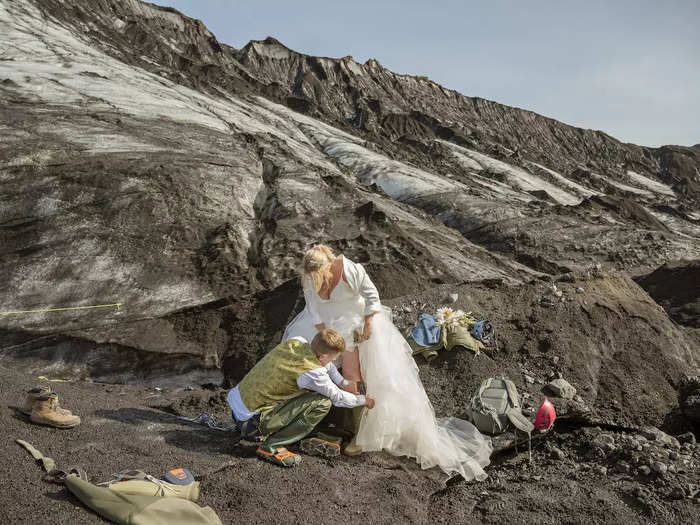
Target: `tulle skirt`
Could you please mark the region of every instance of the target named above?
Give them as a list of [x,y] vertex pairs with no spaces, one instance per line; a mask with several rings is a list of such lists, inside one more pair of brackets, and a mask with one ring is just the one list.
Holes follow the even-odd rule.
[[465,480],[484,480],[487,476],[483,469],[488,465],[492,449],[491,439],[484,436],[469,422],[453,417],[437,418],[419,377],[418,370],[408,343],[391,321],[387,311],[382,311],[373,317],[372,334],[369,340],[359,345],[361,371],[367,390],[367,395],[375,399],[376,407],[364,411],[355,443],[365,452],[385,451],[397,456],[408,456],[416,459],[422,468],[440,467],[447,474],[461,474]]
[[[389,308],[384,309],[373,317],[371,338],[359,345],[360,366],[367,393],[376,403],[376,408],[364,410],[356,441],[364,452],[385,451],[394,455],[414,457],[422,468],[440,467],[448,475],[460,474],[467,480],[484,480],[487,476],[483,468],[488,465],[492,450],[491,439],[484,436],[469,422],[453,417],[437,419],[423,386],[409,345],[391,320]],[[345,316],[335,311],[333,317],[328,319],[328,327],[338,330],[346,339],[347,347],[352,349],[351,331],[362,319],[354,309],[345,309]],[[294,318],[285,331],[283,340],[300,335],[311,342],[317,331],[306,308]]]

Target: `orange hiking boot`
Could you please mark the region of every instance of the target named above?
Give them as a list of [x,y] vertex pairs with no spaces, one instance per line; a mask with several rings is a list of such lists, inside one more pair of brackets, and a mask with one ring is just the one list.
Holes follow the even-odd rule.
[[40,396],[51,393],[50,387],[44,386],[37,386],[27,391],[27,397],[25,403],[23,407],[19,408],[20,411],[27,416],[31,416],[32,408],[34,403]]
[[290,451],[283,447],[278,448],[275,453],[269,452],[260,447],[256,451],[257,455],[263,459],[282,467],[293,467],[297,465],[301,462],[301,456]]
[[35,401],[31,412],[30,419],[33,423],[60,428],[73,428],[81,423],[80,417],[73,415],[70,411],[60,408],[58,401],[58,396],[54,393],[49,393],[38,397]]
[[311,455],[315,455],[330,458],[339,456],[341,452],[341,447],[339,443],[327,440],[320,437],[311,437],[301,441],[300,446],[302,452]]

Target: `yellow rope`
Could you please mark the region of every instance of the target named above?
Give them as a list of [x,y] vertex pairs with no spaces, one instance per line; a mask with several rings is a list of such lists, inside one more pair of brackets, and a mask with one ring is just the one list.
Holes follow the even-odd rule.
[[21,314],[44,312],[64,311],[71,310],[92,309],[96,308],[115,307],[120,308],[124,303],[111,303],[113,304],[93,305],[88,306],[68,307],[59,308],[41,309],[32,310],[16,311],[12,311],[0,312],[0,315]]

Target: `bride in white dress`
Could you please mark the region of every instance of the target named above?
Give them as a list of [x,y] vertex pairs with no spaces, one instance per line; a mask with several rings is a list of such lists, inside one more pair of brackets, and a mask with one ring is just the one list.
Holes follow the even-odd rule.
[[362,381],[366,385],[367,394],[375,400],[375,408],[363,412],[355,443],[364,452],[385,451],[398,456],[404,455],[415,458],[422,468],[440,467],[447,474],[461,474],[466,480],[487,478],[483,468],[488,464],[492,449],[490,439],[481,435],[471,423],[455,418],[436,419],[433,408],[425,392],[409,345],[392,322],[388,309],[381,306],[376,288],[362,266],[342,256],[335,257],[327,246],[320,245],[306,251],[302,276],[306,306],[291,322],[285,331],[283,340],[300,335],[310,342],[319,330],[330,328],[339,332],[345,340],[347,351],[342,353],[342,371],[349,384],[340,387],[356,392],[357,382]]

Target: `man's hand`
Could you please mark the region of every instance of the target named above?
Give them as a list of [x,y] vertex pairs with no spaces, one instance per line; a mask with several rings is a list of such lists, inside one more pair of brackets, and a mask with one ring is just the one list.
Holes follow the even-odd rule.
[[357,381],[344,380],[340,382],[340,388],[345,391],[355,394],[359,394],[358,385]]
[[375,403],[374,399],[370,398],[369,396],[365,396],[365,406],[370,409],[373,409],[375,405]]

